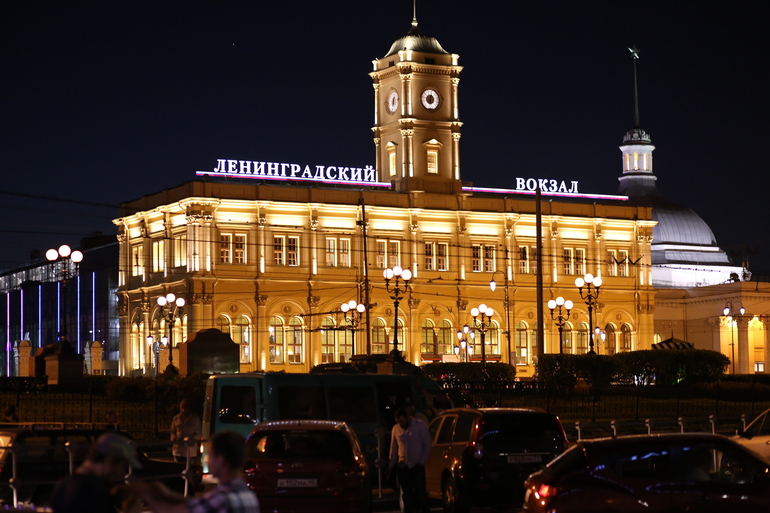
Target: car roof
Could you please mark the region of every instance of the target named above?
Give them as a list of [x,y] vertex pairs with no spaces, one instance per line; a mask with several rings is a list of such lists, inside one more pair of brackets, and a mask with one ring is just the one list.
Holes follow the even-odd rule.
[[252,432],[272,430],[300,429],[305,430],[315,430],[320,431],[327,430],[351,431],[349,427],[344,421],[324,420],[281,420],[279,421],[271,421],[259,423],[253,428]]
[[699,443],[710,442],[725,443],[737,446],[738,445],[721,435],[693,432],[695,433],[662,433],[631,435],[592,439],[577,440],[576,444],[583,446],[589,451],[608,451],[615,450],[622,447],[674,442],[677,443]]
[[479,414],[502,413],[547,413],[545,409],[534,407],[512,407],[498,408],[486,407],[484,408],[455,408],[443,410],[439,415],[454,414],[464,412]]

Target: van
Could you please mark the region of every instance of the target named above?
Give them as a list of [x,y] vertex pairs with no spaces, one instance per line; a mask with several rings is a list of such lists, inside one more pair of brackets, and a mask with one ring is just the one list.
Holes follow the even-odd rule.
[[266,421],[314,419],[344,421],[355,431],[370,465],[376,462],[378,447],[378,433],[383,442],[380,448],[386,456],[390,439],[390,430],[395,423],[395,410],[412,404],[417,418],[430,422],[441,408],[450,406],[443,391],[435,381],[424,376],[379,374],[316,374],[282,373],[246,373],[227,375],[213,375],[208,379],[202,422],[203,439],[210,439],[214,433],[225,430],[236,431],[247,437],[257,423]]

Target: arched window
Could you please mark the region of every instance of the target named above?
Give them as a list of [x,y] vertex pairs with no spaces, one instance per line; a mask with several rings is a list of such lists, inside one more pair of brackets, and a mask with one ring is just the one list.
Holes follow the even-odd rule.
[[562,352],[565,354],[573,354],[573,327],[571,323],[567,322],[563,325],[561,337],[562,339]]
[[322,363],[331,363],[335,362],[336,344],[336,333],[334,320],[330,317],[325,317],[322,321],[321,325],[322,353]]
[[225,315],[219,315],[215,322],[216,328],[220,331],[225,334],[230,334],[230,318]]
[[250,336],[250,319],[243,315],[235,319],[235,322],[231,329],[231,338],[235,343],[239,344],[240,350],[240,363],[250,363],[251,359]]
[[533,365],[538,355],[538,348],[537,346],[539,325],[536,321],[532,326],[532,331],[530,353],[530,361]]
[[423,319],[421,326],[421,353],[425,355],[433,355],[438,354],[436,343],[436,336],[433,322],[429,319]]
[[586,354],[589,350],[589,327],[587,323],[583,322],[578,325],[578,328],[576,334],[576,354]]
[[354,346],[355,334],[352,328],[352,324],[349,319],[341,320],[341,327],[346,328],[339,332],[339,358],[341,362],[349,362],[354,352]]
[[304,335],[303,324],[301,318],[295,316],[290,319],[287,331],[287,347],[288,363],[298,364],[303,363],[303,343]]
[[448,320],[441,320],[439,326],[437,335],[438,351],[438,355],[453,354],[454,341],[455,339],[454,331],[451,324]]
[[277,316],[273,316],[270,320],[269,331],[269,361],[273,364],[283,364],[285,356],[284,343],[285,340],[284,325],[283,319]]
[[617,338],[615,328],[612,324],[607,324],[604,330],[606,335],[605,336],[604,345],[605,343],[605,354],[610,355],[614,355],[617,351]]
[[500,338],[499,322],[492,320],[487,330],[485,337],[485,342],[486,346],[485,351],[488,355],[492,354],[499,355],[500,353],[500,343],[499,336]]
[[515,362],[516,365],[526,365],[528,360],[528,339],[527,326],[525,322],[519,321],[516,326],[515,345],[515,353],[516,351]]
[[376,318],[372,323],[371,346],[372,354],[388,354],[388,346],[386,334],[386,328],[384,320],[380,318]]
[[620,352],[628,352],[632,350],[632,338],[631,327],[627,324],[623,324],[621,327],[621,339]]

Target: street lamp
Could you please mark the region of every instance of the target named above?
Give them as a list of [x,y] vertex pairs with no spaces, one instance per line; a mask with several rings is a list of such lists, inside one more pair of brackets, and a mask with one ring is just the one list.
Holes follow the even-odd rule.
[[[399,363],[404,363],[404,359],[398,348],[398,311],[399,303],[403,298],[409,287],[409,281],[413,275],[409,269],[403,269],[397,265],[392,268],[388,268],[383,271],[387,292],[391,294],[391,298],[394,302],[394,326],[393,349],[390,354],[393,361]],[[394,280],[394,285],[391,290],[390,284],[390,280]]]
[[[598,326],[596,326],[593,331],[595,337],[599,337],[601,340],[597,342],[597,349],[599,343],[604,343],[606,339],[607,333]],[[608,353],[609,355],[609,349],[608,351],[607,349]]]
[[173,293],[169,293],[165,296],[162,296],[157,299],[157,303],[161,309],[161,317],[167,321],[169,326],[169,335],[168,339],[169,343],[169,363],[166,370],[176,369],[173,364],[173,327],[181,311],[185,304],[185,300],[181,297],[177,298]]
[[[58,337],[60,341],[67,339],[67,283],[70,278],[77,276],[79,264],[83,259],[83,253],[78,250],[72,251],[69,245],[62,245],[57,249],[51,249],[47,250],[46,255],[47,260],[51,262],[54,270],[54,275],[60,274],[62,278],[56,280],[62,282],[61,298],[62,306],[60,314],[59,323],[60,329]],[[60,269],[57,274],[56,265],[57,262],[61,262]],[[68,261],[74,262],[73,271],[70,270],[70,264]],[[80,341],[78,340],[77,353],[81,352],[79,347]]]
[[[601,277],[594,277],[592,274],[588,273],[582,278],[578,277],[575,281],[575,285],[578,287],[581,298],[587,304],[589,319],[589,330],[593,323],[593,319],[592,312],[597,303],[597,299],[600,292],[600,287],[602,283]],[[596,354],[594,350],[594,334],[591,330],[589,333],[589,349],[588,354]],[[586,291],[584,295],[583,288],[586,287]]]
[[504,277],[504,305],[506,320],[506,325],[505,329],[509,361],[511,357],[511,338],[510,315],[509,290],[509,280],[507,271],[497,270],[492,275],[492,279],[489,284],[492,292],[496,291],[497,284],[493,277],[498,273],[502,273]]
[[[157,377],[159,366],[159,359],[160,347],[161,343],[160,341],[156,341],[152,335],[147,337],[147,343],[148,341],[149,348],[152,353],[154,357],[154,362],[155,374]],[[163,337],[164,340],[167,337]]]
[[351,330],[351,341],[354,353],[355,353],[355,333],[357,325],[360,323],[363,312],[366,310],[366,305],[357,303],[354,299],[342,304],[340,308],[343,313],[344,318]]
[[491,319],[494,314],[493,309],[484,304],[480,304],[478,308],[472,308],[470,313],[474,320],[474,328],[479,330],[481,337],[481,347],[482,371],[485,377],[487,377],[486,364],[485,335],[491,324]]
[[[563,297],[559,296],[554,301],[553,299],[548,301],[548,307],[550,310],[551,316],[558,328],[559,334],[559,344],[560,354],[563,354],[563,327],[570,317],[570,312],[574,305],[570,299],[565,301]],[[564,308],[566,311],[566,316],[562,313]],[[558,314],[555,315],[555,311],[558,307]]]
[[475,334],[470,329],[468,325],[464,325],[462,330],[458,330],[456,334],[458,339],[458,345],[454,346],[455,355],[459,357],[462,362],[468,362],[472,353],[473,348],[468,339],[469,335],[472,340]]
[[738,310],[741,316],[746,312],[741,301],[737,300],[728,300],[723,310],[724,317],[728,317],[728,321],[730,325],[731,337],[731,352],[732,374],[735,374],[735,337],[733,323],[734,325],[735,309],[739,303],[740,307]]

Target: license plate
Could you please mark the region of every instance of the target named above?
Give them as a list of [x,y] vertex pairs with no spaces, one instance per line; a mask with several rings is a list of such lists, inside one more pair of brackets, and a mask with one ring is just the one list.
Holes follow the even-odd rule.
[[517,455],[507,455],[507,462],[512,464],[517,463],[542,463],[542,455],[536,454],[521,454]]
[[304,488],[317,487],[317,479],[313,478],[287,478],[283,479],[278,479],[277,486],[281,488]]

